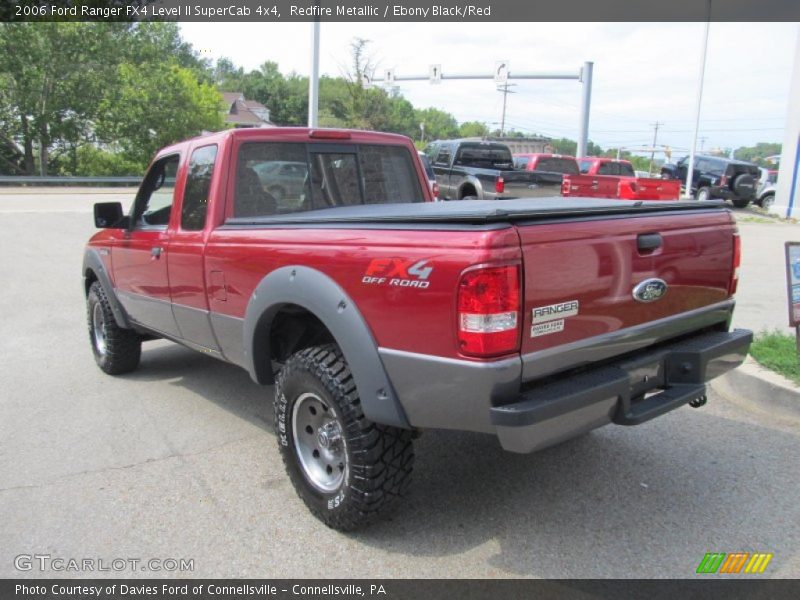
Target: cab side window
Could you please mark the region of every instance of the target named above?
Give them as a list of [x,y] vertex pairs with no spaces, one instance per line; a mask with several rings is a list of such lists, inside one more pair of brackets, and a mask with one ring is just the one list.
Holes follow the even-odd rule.
[[195,231],[202,230],[205,225],[210,187],[217,153],[217,145],[210,145],[196,149],[192,154],[189,164],[181,215],[181,228],[187,231]]
[[152,167],[146,176],[135,203],[133,223],[136,229],[166,228],[169,221],[174,199],[175,182],[180,158],[177,154],[157,161]]

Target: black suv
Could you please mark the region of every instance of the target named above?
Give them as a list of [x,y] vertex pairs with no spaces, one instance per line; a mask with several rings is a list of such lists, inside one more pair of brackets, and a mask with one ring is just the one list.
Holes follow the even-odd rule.
[[[760,171],[757,165],[747,162],[713,156],[696,155],[691,194],[698,200],[706,200],[716,198],[730,199],[735,207],[742,208],[746,206],[755,199],[757,184],[760,175]],[[662,178],[679,179],[685,183],[687,175],[687,164],[690,157],[684,157],[675,164],[665,164],[661,170]]]

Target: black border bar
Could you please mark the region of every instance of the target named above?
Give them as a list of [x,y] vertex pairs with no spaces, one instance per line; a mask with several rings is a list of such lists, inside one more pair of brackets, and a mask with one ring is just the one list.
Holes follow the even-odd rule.
[[800,0],[456,0],[284,0],[1,0],[0,5],[0,21],[133,21],[144,20],[198,22],[310,22],[316,20],[324,22],[472,22],[481,23],[504,22],[698,22],[708,20],[718,22],[800,22]]

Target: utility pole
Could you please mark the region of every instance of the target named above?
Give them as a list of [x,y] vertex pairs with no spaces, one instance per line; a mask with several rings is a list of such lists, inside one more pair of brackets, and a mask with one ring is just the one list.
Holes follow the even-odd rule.
[[654,128],[654,135],[651,154],[650,162],[648,172],[648,174],[652,174],[655,150],[656,147],[658,128],[665,123],[662,123],[657,121],[652,125]]
[[503,105],[501,123],[501,128],[500,137],[504,137],[505,118],[506,114],[507,100],[507,95],[510,93],[516,93],[508,88],[517,84],[512,84],[506,83],[497,87],[497,91],[503,92]]

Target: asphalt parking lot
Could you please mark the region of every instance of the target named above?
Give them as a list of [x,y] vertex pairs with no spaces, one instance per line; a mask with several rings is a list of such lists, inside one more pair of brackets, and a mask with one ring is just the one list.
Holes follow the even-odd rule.
[[[325,528],[308,513],[285,477],[272,432],[271,389],[255,386],[244,371],[170,343],[148,342],[139,371],[125,377],[109,378],[94,366],[87,338],[80,273],[84,242],[92,234],[91,202],[120,196],[0,192],[1,269],[6,278],[6,292],[0,296],[3,317],[0,423],[0,577],[76,575],[62,572],[15,569],[15,556],[36,554],[79,559],[194,559],[194,571],[178,573],[130,571],[84,574],[88,576],[299,577],[691,577],[706,552],[761,551],[775,554],[764,577],[800,577],[800,422],[778,419],[713,393],[704,409],[683,408],[636,428],[611,426],[538,454],[517,456],[503,452],[494,438],[475,434],[427,431],[417,443],[416,471],[410,498],[391,520],[359,533],[345,535]],[[800,238],[800,227],[746,216],[741,224],[744,253],[736,324],[757,329],[786,326],[783,241]]]

